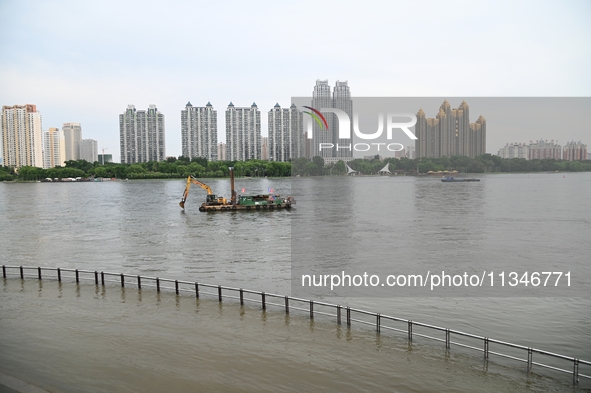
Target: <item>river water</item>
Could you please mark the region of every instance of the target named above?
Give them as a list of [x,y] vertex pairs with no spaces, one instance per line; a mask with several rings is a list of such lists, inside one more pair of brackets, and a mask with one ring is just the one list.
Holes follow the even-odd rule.
[[[102,270],[210,283],[283,294],[310,294],[306,297],[356,307],[586,359],[591,359],[591,302],[588,295],[591,222],[591,173],[483,175],[480,183],[444,184],[433,178],[398,177],[237,179],[237,189],[249,193],[263,193],[272,188],[281,195],[295,194],[299,201],[293,211],[201,213],[197,210],[205,192],[193,187],[184,211],[177,205],[185,185],[183,181],[139,181],[88,183],[0,183],[0,258],[3,264]],[[327,318],[310,321],[303,315],[283,313],[208,299],[178,298],[169,293],[113,287],[98,290],[94,285],[18,279],[14,277],[4,280],[0,297],[0,371],[54,391],[160,391],[164,389],[210,391],[474,391],[569,390],[570,376],[557,374],[527,375],[522,364],[501,362],[484,366],[479,355],[455,351],[446,354],[442,344],[421,341],[409,347],[404,335],[377,335],[369,329],[346,329]],[[330,293],[293,287],[294,272],[302,267],[302,257],[322,244],[323,226],[355,228],[345,242],[350,260],[379,261],[367,267],[384,270],[384,251],[394,251],[401,270],[437,262],[452,270],[471,266],[480,271],[508,266],[573,271],[572,289],[559,293],[541,291],[529,296],[504,294],[454,293],[412,296],[348,292]],[[371,217],[336,209],[339,218],[333,221],[313,203],[326,189],[355,201],[375,199],[398,207],[395,220],[386,220],[378,213]],[[308,268],[320,271],[334,267],[329,255],[305,258]],[[388,228],[371,239],[388,241],[389,248],[363,247],[370,239],[362,236],[370,228]],[[228,179],[206,181],[219,195],[230,195]],[[303,223],[312,229],[305,238],[300,236]]]

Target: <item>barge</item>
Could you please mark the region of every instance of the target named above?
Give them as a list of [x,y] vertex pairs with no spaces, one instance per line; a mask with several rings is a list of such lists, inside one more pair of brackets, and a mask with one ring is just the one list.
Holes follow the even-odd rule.
[[187,184],[179,205],[184,209],[189,192],[191,184],[196,184],[207,191],[206,201],[199,206],[199,212],[231,211],[246,210],[244,211],[260,210],[290,209],[295,202],[294,198],[290,196],[284,197],[278,194],[238,195],[234,188],[234,172],[232,167],[230,167],[231,191],[231,198],[219,197],[214,194],[209,186],[192,176],[188,176],[187,180]]
[[479,182],[480,180],[481,179],[473,178],[456,178],[447,176],[443,176],[441,179],[442,182]]

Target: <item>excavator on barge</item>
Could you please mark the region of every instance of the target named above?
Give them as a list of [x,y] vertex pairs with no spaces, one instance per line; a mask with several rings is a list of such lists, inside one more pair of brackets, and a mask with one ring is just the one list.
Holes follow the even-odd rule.
[[187,184],[181,200],[179,203],[180,207],[184,209],[191,185],[194,184],[199,186],[207,191],[206,201],[199,207],[199,212],[218,211],[256,210],[290,209],[295,202],[294,198],[290,196],[286,197],[282,197],[277,194],[237,195],[234,186],[234,170],[230,166],[231,192],[231,197],[229,201],[227,198],[215,195],[212,190],[208,185],[189,175],[187,179]]

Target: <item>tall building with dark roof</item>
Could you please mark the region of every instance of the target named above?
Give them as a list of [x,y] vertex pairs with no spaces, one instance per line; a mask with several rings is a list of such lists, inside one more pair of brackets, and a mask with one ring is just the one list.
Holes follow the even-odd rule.
[[155,105],[149,105],[148,110],[136,110],[135,105],[129,105],[124,113],[119,115],[120,125],[120,151],[122,164],[129,164],[153,161],[163,161],[165,158],[165,139],[164,116]]
[[282,108],[278,103],[268,112],[268,159],[271,161],[285,162],[303,156],[302,112],[293,104],[288,108]]
[[181,111],[181,127],[182,149],[182,155],[186,157],[200,157],[208,159],[210,161],[218,161],[217,122],[217,112],[213,107],[209,101],[205,107],[193,107],[189,101],[184,110]]
[[261,159],[261,123],[260,112],[255,102],[249,107],[235,107],[231,101],[226,110],[226,159],[229,161],[244,161],[252,159]]

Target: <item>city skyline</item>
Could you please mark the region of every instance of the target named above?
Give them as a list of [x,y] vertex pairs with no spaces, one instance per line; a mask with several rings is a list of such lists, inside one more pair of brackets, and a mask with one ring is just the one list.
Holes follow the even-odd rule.
[[[449,99],[475,97],[591,96],[591,50],[591,29],[585,16],[591,14],[591,3],[584,1],[559,3],[495,2],[479,8],[460,1],[398,4],[381,4],[379,14],[370,7],[347,7],[347,2],[276,3],[269,7],[262,5],[244,8],[237,3],[229,4],[180,2],[168,5],[163,15],[158,7],[139,7],[135,4],[106,1],[88,4],[65,0],[36,4],[26,1],[0,1],[0,101],[2,105],[35,104],[43,116],[43,128],[60,127],[63,122],[76,121],[84,126],[84,136],[99,141],[99,150],[107,148],[119,162],[119,125],[116,115],[131,102],[143,106],[154,102],[167,117],[166,129],[167,156],[182,155],[179,109],[189,101],[201,105],[209,101],[219,110],[229,102],[249,104],[254,101],[267,111],[278,101],[283,108],[291,105],[290,96],[305,96],[311,93],[311,84],[317,79],[348,80],[354,94],[359,97],[392,96],[443,96]],[[488,139],[489,153],[493,153],[508,141],[550,137],[562,140],[584,139],[584,130],[577,130],[578,134],[562,132],[519,136],[506,133]],[[356,22],[335,36],[326,15]],[[443,37],[461,37],[464,50],[451,52],[447,46],[438,44]],[[198,51],[189,51],[180,37],[204,37]],[[246,26],[255,38],[237,46],[230,45]],[[333,37],[327,45],[308,45],[319,37]],[[55,20],[68,20],[69,29],[55,29]],[[220,16],[194,23],[194,14]],[[262,135],[267,136],[267,115],[261,118]],[[416,29],[416,15],[420,14],[422,29]],[[218,120],[218,131],[224,131],[224,123]],[[392,38],[396,37],[396,50],[385,50],[393,47]],[[133,44],[122,48],[122,39]],[[451,8],[455,12],[441,19]],[[155,57],[154,47],[162,48]],[[141,17],[128,19],[139,12]],[[273,16],[290,15],[288,19]]]
[[[586,124],[584,121],[587,108],[589,108],[591,103],[591,98],[480,98],[467,98],[468,101],[476,100],[475,105],[478,113],[485,111],[489,111],[493,113],[493,124],[500,123],[496,129],[505,129],[518,130],[513,135],[521,135],[523,130],[518,128],[523,126],[527,122],[530,133],[535,129],[535,135],[545,135],[551,137],[546,139],[559,139],[557,138],[551,138],[556,135],[556,130],[569,130],[569,131],[581,129],[580,124]],[[428,98],[402,98],[391,97],[387,98],[376,98],[354,99],[352,100],[362,104],[358,109],[364,110],[368,102],[378,102],[383,107],[379,110],[389,110],[392,108],[397,108],[403,110],[409,110],[409,108],[421,106],[421,109],[417,114],[417,119],[429,122],[439,123],[439,117],[447,111],[451,113],[459,114],[460,117],[468,117],[464,123],[469,124],[472,132],[482,130],[485,139],[478,140],[476,137],[470,142],[474,151],[474,155],[468,152],[461,152],[457,155],[462,155],[475,156],[482,153],[483,146],[478,150],[473,146],[480,146],[483,142],[486,143],[486,138],[487,121],[481,114],[475,123],[469,123],[468,106],[464,98],[458,108],[451,109],[451,105],[447,99],[443,99],[445,104],[438,105],[439,111],[437,118],[426,119],[422,107],[432,108],[437,99],[432,97]],[[298,154],[306,156],[308,147],[312,141],[311,139],[306,139],[303,132],[299,138],[289,137],[295,145],[300,144],[299,148],[294,145],[292,150]],[[73,123],[64,123],[62,129],[62,134],[68,130],[73,135],[69,139],[76,139],[81,138],[81,127],[80,123]],[[169,157],[179,157],[169,153],[164,148],[167,142],[162,129],[160,132],[160,146],[155,148],[160,151],[164,158]],[[263,137],[262,129],[260,131],[260,142],[256,143],[261,147],[256,150],[259,158],[263,156],[263,140],[269,140],[269,137]],[[210,115],[218,112],[214,110],[210,102],[203,108],[211,111],[208,121],[216,123],[218,117]],[[48,154],[47,147],[49,140],[46,135],[47,129],[43,133],[43,155]],[[158,112],[161,117],[159,127],[164,128],[164,114],[158,111],[155,105],[151,104],[149,110],[154,110]],[[308,103],[312,98],[291,97],[301,105],[305,105],[301,102]],[[225,146],[225,142],[218,142],[211,150],[217,157],[220,152],[219,148],[221,143]],[[489,146],[487,153],[495,155],[501,155],[495,146]],[[552,110],[557,116],[546,118],[538,116],[538,113],[548,113]],[[271,117],[273,110],[281,107],[277,102],[274,107],[269,111],[269,124],[272,124]],[[361,128],[364,134],[366,131],[367,119],[364,120],[362,115]],[[419,121],[413,132],[420,136],[421,121]],[[209,131],[211,135],[208,137],[214,140],[217,134],[214,131],[215,127],[211,127]],[[413,154],[409,152],[402,154],[397,154],[396,157],[407,156],[411,155],[418,157],[423,154]],[[107,150],[108,148],[98,148],[98,141],[87,139],[97,143],[97,147],[93,147],[95,152]],[[507,153],[502,155],[521,157],[524,153]],[[41,115],[39,109],[34,105],[28,103],[28,107],[35,107],[36,112],[41,120]],[[302,114],[296,105],[292,103],[289,110],[294,110]],[[339,157],[326,157],[325,160],[329,163],[334,161]],[[270,150],[275,149],[270,142],[268,148],[264,153],[268,155]],[[261,120],[260,110],[257,116],[258,127],[260,126]],[[182,136],[180,138],[185,138],[182,131],[174,137]],[[44,156],[42,165],[47,166],[47,160]],[[407,144],[405,150],[415,144],[414,141],[411,145]],[[300,116],[302,132],[304,122]],[[451,156],[456,154],[439,154],[443,156]],[[181,119],[187,107],[186,105],[185,110],[181,110]],[[509,145],[506,141],[505,146],[501,145],[501,149]],[[256,107],[258,112],[258,108],[254,102],[252,107]],[[129,105],[129,107],[135,109],[135,105]],[[523,121],[528,118],[532,120],[528,122]],[[205,157],[211,161],[213,157]],[[146,139],[144,145],[148,148]],[[285,160],[288,155],[279,160]],[[588,142],[583,138],[582,143]],[[65,141],[64,146],[68,145],[67,141]],[[201,155],[192,155],[193,158]],[[437,155],[429,155],[434,158]],[[270,130],[272,134],[276,131]],[[25,106],[14,106],[17,107],[27,107]],[[74,145],[71,140],[70,145]],[[576,157],[583,156],[579,154]],[[242,109],[250,109],[246,107]],[[290,158],[294,158],[293,154]],[[213,160],[218,159],[214,157]]]

